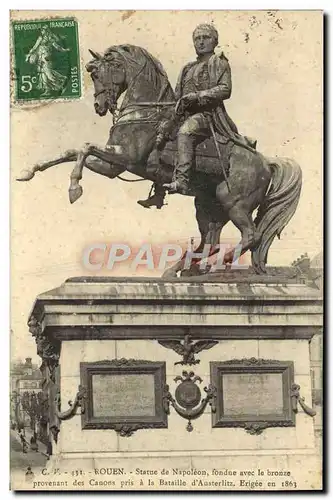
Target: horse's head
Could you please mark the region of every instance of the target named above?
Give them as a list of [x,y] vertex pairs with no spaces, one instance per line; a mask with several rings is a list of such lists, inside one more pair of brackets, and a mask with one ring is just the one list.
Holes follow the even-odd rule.
[[146,101],[174,100],[174,96],[173,91],[166,74],[160,62],[156,59],[144,49],[139,47],[127,44],[110,47],[101,55],[91,50],[90,51],[94,59],[86,65],[86,69],[91,75],[95,89],[95,99],[94,106],[96,111],[100,116],[104,116],[109,110],[113,115],[117,107],[117,100],[124,91],[128,90],[122,104],[122,110],[129,104],[135,103],[139,100]]
[[115,53],[111,51],[107,51],[103,56],[89,49],[94,59],[89,62],[86,66],[87,71],[89,72],[93,81],[95,90],[94,97],[95,99],[94,104],[95,110],[100,116],[104,116],[109,110],[113,115],[117,107],[117,100],[124,91],[126,87],[126,74],[124,60]]

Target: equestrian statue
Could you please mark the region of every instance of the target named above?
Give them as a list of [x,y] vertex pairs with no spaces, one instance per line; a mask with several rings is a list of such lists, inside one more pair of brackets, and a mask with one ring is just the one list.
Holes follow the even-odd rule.
[[[83,167],[109,178],[122,178],[121,174],[126,171],[153,182],[148,198],[137,202],[144,208],[155,206],[161,210],[166,192],[195,197],[196,218],[202,239],[194,252],[201,253],[206,245],[210,245],[210,256],[218,252],[222,228],[231,220],[241,233],[241,253],[251,250],[252,266],[257,273],[265,273],[268,251],[275,237],[279,236],[294,214],[298,204],[302,186],[302,173],[298,164],[290,158],[265,158],[256,148],[256,140],[241,135],[225,108],[224,101],[230,98],[232,89],[230,64],[224,54],[214,54],[218,41],[218,33],[212,24],[201,24],[193,31],[193,42],[198,59],[182,68],[174,93],[161,63],[143,48],[127,44],[110,46],[103,55],[90,50],[93,58],[86,66],[94,85],[94,109],[99,116],[105,116],[108,111],[114,116],[106,147],[88,143],[80,150],[69,150],[56,159],[35,165],[31,170],[24,170],[18,180],[27,182],[38,172],[64,162],[76,162],[71,174],[69,193],[70,202],[74,203],[82,194],[81,180]],[[186,252],[181,259],[164,273],[163,277],[174,277],[185,268]],[[233,248],[224,255],[224,263],[232,263],[235,256]],[[118,99],[125,93],[119,111],[117,107]],[[251,214],[257,209],[255,220]],[[198,258],[192,266],[198,266]]]

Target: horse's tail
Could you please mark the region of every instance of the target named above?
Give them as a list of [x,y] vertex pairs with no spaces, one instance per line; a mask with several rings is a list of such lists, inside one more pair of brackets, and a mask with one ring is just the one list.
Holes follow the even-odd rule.
[[270,158],[266,160],[272,173],[271,183],[263,201],[260,205],[258,211],[255,221],[256,231],[261,235],[261,240],[258,246],[252,252],[252,265],[257,273],[262,273],[266,272],[265,266],[267,261],[267,257],[268,251],[276,235],[280,237],[282,231],[295,213],[300,197],[302,182],[302,172],[300,167],[294,160],[287,158]]

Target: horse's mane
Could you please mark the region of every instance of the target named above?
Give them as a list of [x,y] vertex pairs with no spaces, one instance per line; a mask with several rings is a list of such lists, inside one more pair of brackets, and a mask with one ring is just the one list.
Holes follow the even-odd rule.
[[142,74],[147,82],[151,83],[158,92],[159,94],[157,100],[161,100],[167,95],[169,99],[174,99],[174,94],[166,73],[161,63],[145,49],[133,45],[127,44],[125,45],[118,45],[109,47],[104,53],[104,57],[117,56],[125,60],[127,67],[131,73],[132,80],[136,80],[137,77]]

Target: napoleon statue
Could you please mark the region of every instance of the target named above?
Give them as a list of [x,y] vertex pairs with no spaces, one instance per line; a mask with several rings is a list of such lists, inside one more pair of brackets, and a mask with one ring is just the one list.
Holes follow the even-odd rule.
[[199,24],[193,32],[193,44],[198,58],[184,66],[179,75],[175,91],[175,96],[177,101],[174,118],[161,127],[156,143],[157,149],[163,149],[166,141],[170,138],[170,134],[174,129],[178,129],[177,140],[178,159],[174,171],[172,183],[162,186],[154,185],[154,195],[138,203],[147,208],[153,205],[160,206],[166,190],[171,194],[175,193],[188,194],[189,181],[191,172],[195,161],[195,152],[197,145],[210,137],[215,131],[236,144],[255,151],[256,141],[248,137],[241,137],[235,124],[226,111],[223,101],[230,98],[232,89],[231,70],[228,60],[223,53],[219,55],[215,54],[215,49],[218,44],[218,32],[212,24]]
[[[197,222],[202,239],[196,252],[201,252],[207,242],[217,251],[221,231],[230,220],[241,233],[239,247],[243,253],[251,249],[253,266],[257,273],[265,272],[268,251],[275,237],[279,235],[296,211],[301,191],[302,173],[300,166],[291,158],[267,158],[256,150],[256,141],[240,134],[226,111],[224,103],[231,95],[231,68],[224,54],[215,54],[219,35],[213,25],[201,24],[192,32],[197,58],[182,69],[174,93],[162,64],[145,49],[128,43],[109,47],[101,54],[89,49],[93,58],[86,66],[94,84],[94,110],[101,117],[110,112],[114,116],[107,143],[102,147],[88,142],[80,150],[69,150],[56,159],[35,165],[31,170],[25,170],[17,180],[28,181],[39,171],[43,171],[57,164],[74,161],[69,190],[69,199],[72,204],[83,195],[81,183],[83,167],[111,179],[117,178],[129,182],[120,175],[127,170],[143,179],[153,181],[154,195],[138,202],[146,208],[153,206],[161,209],[166,192],[194,196]],[[173,276],[183,268],[185,256],[172,269]],[[233,251],[225,255],[225,262],[232,263]],[[126,93],[118,110],[118,99]]]

